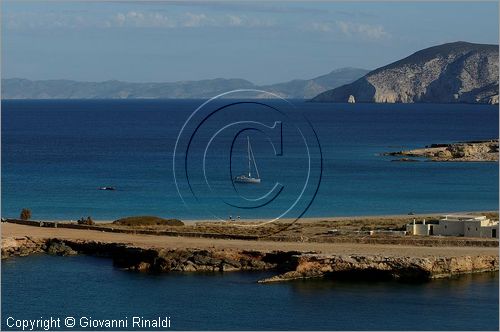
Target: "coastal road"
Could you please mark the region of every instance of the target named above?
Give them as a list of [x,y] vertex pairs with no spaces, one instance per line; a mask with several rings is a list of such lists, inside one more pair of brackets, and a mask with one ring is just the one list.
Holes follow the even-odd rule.
[[494,255],[498,256],[499,252],[498,247],[430,247],[397,245],[375,244],[341,243],[318,243],[296,242],[258,241],[202,238],[162,236],[135,234],[113,233],[90,230],[84,230],[60,228],[45,228],[6,223],[1,223],[2,238],[20,238],[28,236],[34,239],[39,238],[54,238],[74,240],[94,241],[112,243],[121,243],[143,248],[151,248],[180,249],[184,248],[248,250],[269,251],[277,250],[290,251],[294,250],[303,252],[312,251],[325,254],[342,255],[379,255],[397,257],[408,257],[443,256],[450,257],[457,256]]

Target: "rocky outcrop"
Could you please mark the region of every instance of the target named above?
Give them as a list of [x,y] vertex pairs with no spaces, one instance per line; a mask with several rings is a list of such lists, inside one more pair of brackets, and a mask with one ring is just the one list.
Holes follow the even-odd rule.
[[65,256],[74,255],[79,254],[63,241],[48,239],[50,240],[34,239],[27,237],[22,237],[20,238],[6,238],[2,239],[1,254],[2,259],[8,258],[14,256],[27,256],[32,254],[45,253],[52,255]]
[[190,249],[174,250],[154,250],[150,252],[139,250],[127,250],[127,255],[113,255],[113,261],[116,266],[130,270],[144,271],[149,272],[168,272],[172,271],[193,272],[220,272],[250,270],[266,270],[276,268],[278,263],[270,258],[277,253],[267,253],[241,252],[226,250],[221,251],[211,250]]
[[38,253],[45,253],[53,255],[65,256],[79,254],[85,254],[95,256],[111,258],[116,266],[124,269],[151,272],[188,271],[211,271],[265,270],[288,267],[289,262],[293,256],[301,253],[295,251],[283,252],[268,252],[227,250],[177,249],[140,248],[118,243],[106,243],[90,241],[75,241],[55,239],[38,239],[34,240],[27,237],[22,238],[10,238],[2,239],[2,260],[14,256],[25,256]]
[[260,281],[262,283],[278,282],[299,279],[326,277],[341,279],[389,280],[424,280],[449,277],[461,274],[494,271],[498,271],[498,256],[472,256],[450,257],[427,257],[423,258],[411,257],[359,256],[355,255],[347,256],[302,255],[297,258],[297,264],[295,270]]
[[40,253],[45,252],[46,248],[46,241],[34,240],[28,237],[24,237],[20,238],[2,238],[1,254],[1,258],[4,259],[13,256],[27,256],[31,254]]
[[417,52],[408,57],[375,70],[354,82],[320,94],[312,100],[319,102],[348,102],[351,94],[357,102],[394,103],[467,103],[498,104],[499,85],[498,68],[498,45],[477,44],[462,42],[455,42],[428,48]]
[[79,253],[78,252],[74,250],[64,242],[62,241],[47,241],[45,246],[41,248],[44,248],[46,253],[51,255],[64,256],[76,255]]
[[383,155],[406,157],[419,157],[428,158],[434,161],[459,161],[466,162],[489,161],[499,161],[499,144],[498,140],[491,140],[487,141],[481,141],[446,144],[434,144],[429,147],[418,149],[385,153]]
[[225,249],[216,250],[188,249],[167,249],[131,247],[124,244],[48,239],[33,240],[29,238],[11,238],[2,240],[2,259],[17,255],[25,256],[29,254],[45,252],[54,255],[72,255],[78,253],[111,258],[115,266],[129,270],[158,273],[174,271],[191,272],[219,272],[253,270],[275,270],[283,273],[260,282],[271,282],[322,277],[345,278],[356,278],[370,280],[378,279],[423,280],[453,276],[459,274],[492,271],[498,271],[498,256],[427,257],[387,257],[375,255],[368,256],[352,255],[347,256],[337,255],[323,255],[316,253],[306,253],[294,251],[274,251],[268,252]]

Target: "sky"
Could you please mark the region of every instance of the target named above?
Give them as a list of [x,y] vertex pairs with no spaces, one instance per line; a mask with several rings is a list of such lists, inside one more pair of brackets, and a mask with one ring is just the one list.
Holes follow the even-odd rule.
[[257,84],[277,83],[294,79],[309,79],[343,67],[374,69],[407,56],[418,50],[443,43],[457,41],[498,44],[498,2],[343,2],[183,1],[160,2],[156,1],[20,1],[2,0],[2,78],[21,77],[35,80],[52,79],[69,79],[83,81],[118,80],[136,82],[166,82],[220,78],[243,78]]

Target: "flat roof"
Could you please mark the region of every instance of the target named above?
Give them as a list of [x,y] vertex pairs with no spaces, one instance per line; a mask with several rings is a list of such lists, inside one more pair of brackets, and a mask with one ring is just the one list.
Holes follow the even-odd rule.
[[441,217],[449,218],[466,219],[483,219],[487,217],[485,216],[480,216],[468,215],[462,214],[464,215],[456,214],[447,214],[449,215],[444,215]]

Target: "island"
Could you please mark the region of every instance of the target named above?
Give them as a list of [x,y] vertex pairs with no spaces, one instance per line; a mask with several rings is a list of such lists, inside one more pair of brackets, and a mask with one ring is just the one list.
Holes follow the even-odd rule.
[[499,143],[498,139],[491,139],[493,140],[460,142],[447,144],[433,144],[424,148],[405,150],[394,152],[388,152],[381,154],[385,156],[389,156],[404,157],[393,161],[418,161],[407,157],[426,158],[429,160],[436,161],[472,162],[494,162],[499,160]]

